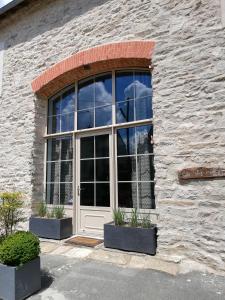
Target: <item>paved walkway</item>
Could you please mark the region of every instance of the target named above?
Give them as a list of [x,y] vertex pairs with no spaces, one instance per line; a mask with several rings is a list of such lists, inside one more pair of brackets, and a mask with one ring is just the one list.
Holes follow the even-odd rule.
[[[42,264],[44,271],[42,278],[42,290],[37,294],[29,298],[32,300],[76,300],[80,299],[89,300],[225,300],[225,290],[224,277],[220,277],[213,275],[209,275],[197,273],[191,273],[184,275],[173,276],[162,272],[151,270],[143,270],[136,268],[131,268],[109,264],[87,258],[74,258],[68,255],[73,249],[67,251],[67,255],[55,254],[59,249],[52,250],[50,254],[43,254],[41,258]],[[77,255],[79,251],[73,251]]]
[[102,244],[94,248],[89,248],[76,246],[72,246],[69,244],[64,243],[64,241],[56,241],[42,240],[41,245],[41,251],[43,254],[56,255],[61,255],[65,257],[76,259],[90,259],[107,263],[115,264],[120,266],[132,268],[148,269],[152,269],[162,271],[168,273],[172,275],[176,275],[179,270],[179,261],[171,261],[163,260],[163,257],[146,255],[144,254],[132,253],[110,249],[106,249]]

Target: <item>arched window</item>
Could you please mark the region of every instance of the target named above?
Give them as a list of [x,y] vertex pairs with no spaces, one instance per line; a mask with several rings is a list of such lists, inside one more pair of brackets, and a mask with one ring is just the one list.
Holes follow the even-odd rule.
[[48,124],[46,192],[46,201],[50,204],[72,204],[78,194],[80,198],[80,205],[84,206],[109,207],[113,202],[113,207],[148,209],[155,208],[154,193],[153,133],[152,116],[152,83],[150,70],[119,70],[96,75],[77,82],[49,99],[48,112]]

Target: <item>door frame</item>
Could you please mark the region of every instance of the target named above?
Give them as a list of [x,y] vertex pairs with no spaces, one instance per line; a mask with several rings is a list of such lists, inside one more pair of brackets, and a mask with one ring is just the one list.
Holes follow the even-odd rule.
[[78,235],[89,235],[100,236],[96,231],[96,234],[92,232],[88,233],[89,232],[82,232],[80,228],[81,214],[80,195],[79,191],[80,181],[80,139],[83,137],[95,136],[107,134],[109,135],[109,168],[110,168],[109,172],[110,176],[109,180],[110,184],[110,207],[105,207],[87,206],[87,210],[93,211],[110,212],[112,213],[116,205],[114,196],[115,192],[114,187],[115,187],[114,178],[114,172],[115,174],[114,165],[114,151],[113,134],[113,130],[110,126],[110,128],[99,130],[94,131],[94,130],[77,133],[74,137],[74,173],[75,177],[74,184],[74,199],[76,199],[73,209],[74,223],[74,233]]

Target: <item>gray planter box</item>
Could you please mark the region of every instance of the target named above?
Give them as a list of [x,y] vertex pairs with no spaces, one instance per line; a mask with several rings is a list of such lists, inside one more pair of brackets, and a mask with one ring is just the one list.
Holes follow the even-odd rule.
[[0,264],[0,299],[7,300],[21,300],[26,298],[41,289],[41,280],[40,261],[39,257],[34,260],[26,264],[21,267],[12,267]]
[[72,218],[55,219],[51,219],[36,217],[32,216],[29,220],[29,230],[36,235],[43,238],[46,238],[59,240],[67,238],[71,236],[72,234]]
[[144,253],[154,255],[156,254],[157,242],[157,228],[155,224],[150,228],[140,228],[121,226],[115,226],[114,223],[108,223],[104,225],[104,246],[108,248],[112,248],[117,249],[128,251]]

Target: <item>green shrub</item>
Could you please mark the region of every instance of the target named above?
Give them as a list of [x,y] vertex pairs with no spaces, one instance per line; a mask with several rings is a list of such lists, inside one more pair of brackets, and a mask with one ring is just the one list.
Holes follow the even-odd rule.
[[20,231],[8,236],[0,245],[0,262],[3,264],[10,266],[20,266],[38,257],[40,252],[40,245],[39,240],[36,236],[29,232]]
[[65,213],[65,211],[64,206],[54,206],[52,210],[52,212],[53,216],[57,219],[62,219],[64,217]]
[[115,209],[113,212],[113,219],[115,223],[116,226],[123,226],[125,223],[125,212],[120,209]]
[[0,244],[5,240],[5,236],[4,235],[0,235]]
[[0,227],[2,230],[4,235],[7,236],[11,234],[15,229],[18,224],[18,223],[23,222],[26,220],[24,217],[22,209],[23,206],[22,195],[20,192],[5,192],[0,194],[0,201],[1,199],[0,208]]
[[44,202],[40,202],[39,204],[38,202],[37,209],[38,216],[43,217],[45,217],[47,213],[47,206]]

